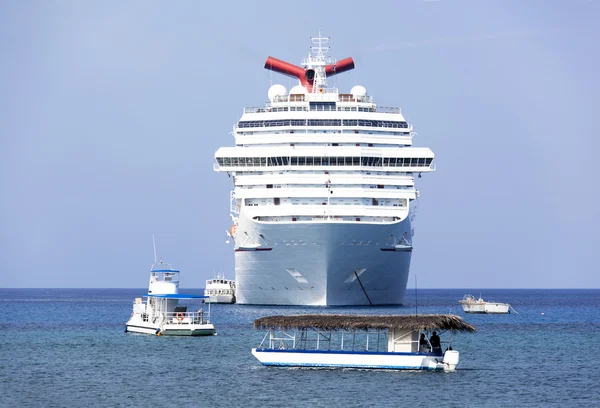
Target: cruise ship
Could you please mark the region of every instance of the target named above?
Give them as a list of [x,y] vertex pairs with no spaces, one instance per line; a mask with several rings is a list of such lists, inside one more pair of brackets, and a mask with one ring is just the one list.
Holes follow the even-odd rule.
[[273,84],[268,91],[268,103],[259,107],[246,107],[233,130],[235,146],[219,148],[215,154],[214,170],[228,175],[234,184],[230,196],[230,211],[233,224],[226,234],[233,240],[235,251],[235,278],[237,282],[237,303],[263,305],[310,305],[314,306],[397,305],[403,303],[409,272],[412,251],[414,207],[419,192],[415,189],[415,176],[435,170],[434,155],[430,148],[412,146],[414,132],[399,108],[378,106],[362,85],[354,86],[347,94],[327,85],[329,77],[354,69],[352,57],[336,61],[327,55],[329,38],[313,37],[308,57],[299,66],[271,57],[267,58],[265,68],[298,80],[297,84],[288,90],[282,84]]

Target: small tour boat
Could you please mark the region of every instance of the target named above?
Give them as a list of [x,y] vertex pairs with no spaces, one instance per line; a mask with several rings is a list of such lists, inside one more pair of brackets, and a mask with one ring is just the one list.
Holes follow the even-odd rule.
[[[254,320],[255,329],[268,330],[258,348],[252,348],[252,354],[265,366],[366,368],[409,370],[443,370],[449,372],[455,371],[459,361],[459,352],[452,349],[452,337],[448,342],[446,350],[442,351],[441,341],[435,330],[455,332],[474,332],[476,328],[454,315],[322,315],[269,316]],[[428,342],[427,337],[431,332],[432,336]]]
[[208,297],[206,302],[211,303],[226,303],[230,304],[236,302],[235,292],[236,288],[236,284],[235,280],[226,279],[218,274],[216,278],[212,279],[206,280],[206,286],[203,294]]
[[205,314],[203,301],[207,297],[199,295],[179,294],[179,271],[173,269],[168,263],[163,263],[162,260],[152,266],[148,292],[145,301],[141,298],[136,298],[133,305],[133,311],[130,318],[127,322],[125,331],[129,332],[158,335],[183,336],[191,336],[216,335],[215,326],[210,321],[210,304]]
[[480,295],[479,299],[475,299],[474,295],[466,294],[459,302],[462,306],[464,312],[467,313],[498,314],[505,314],[510,313],[511,306],[507,303],[502,303],[491,301],[484,301]]

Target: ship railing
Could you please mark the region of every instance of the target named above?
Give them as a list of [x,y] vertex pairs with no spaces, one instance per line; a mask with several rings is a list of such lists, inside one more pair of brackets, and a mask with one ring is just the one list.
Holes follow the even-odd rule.
[[[397,107],[379,106],[372,107],[366,106],[358,106],[354,105],[350,106],[346,105],[340,105],[336,106],[317,106],[319,107],[312,106],[309,111],[329,111],[333,112],[338,111],[340,112],[345,111],[361,112],[382,113],[401,114],[401,108]],[[244,107],[243,114],[258,113],[289,112],[290,111],[288,106],[273,106],[269,103],[264,106],[256,107]],[[309,108],[304,107],[303,111],[307,111]],[[371,103],[371,101],[364,101],[367,103]]]
[[377,106],[375,109],[376,112],[381,113],[390,113],[399,114],[401,113],[401,109],[397,107],[391,107],[381,106]]
[[310,99],[314,99],[314,95],[329,94],[339,94],[339,89],[334,87],[330,87],[332,88],[319,88],[315,91],[317,92],[312,93],[313,97],[313,98]]

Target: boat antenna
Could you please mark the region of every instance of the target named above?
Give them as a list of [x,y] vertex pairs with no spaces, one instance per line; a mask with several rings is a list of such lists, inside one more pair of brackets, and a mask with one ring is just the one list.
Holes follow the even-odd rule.
[[417,275],[415,272],[415,315],[418,315],[418,306],[417,284]]
[[156,264],[157,262],[156,247],[155,243],[155,239],[154,234],[152,234],[153,242],[154,254],[154,258]]

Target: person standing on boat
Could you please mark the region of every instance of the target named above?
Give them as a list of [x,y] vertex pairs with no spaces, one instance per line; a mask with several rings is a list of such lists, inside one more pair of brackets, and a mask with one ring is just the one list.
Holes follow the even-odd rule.
[[430,338],[430,343],[432,348],[432,352],[441,354],[442,350],[441,349],[440,337],[437,335],[436,331],[433,331],[432,335]]
[[425,336],[425,333],[421,333],[419,341],[419,351],[429,351],[431,347],[430,346]]

